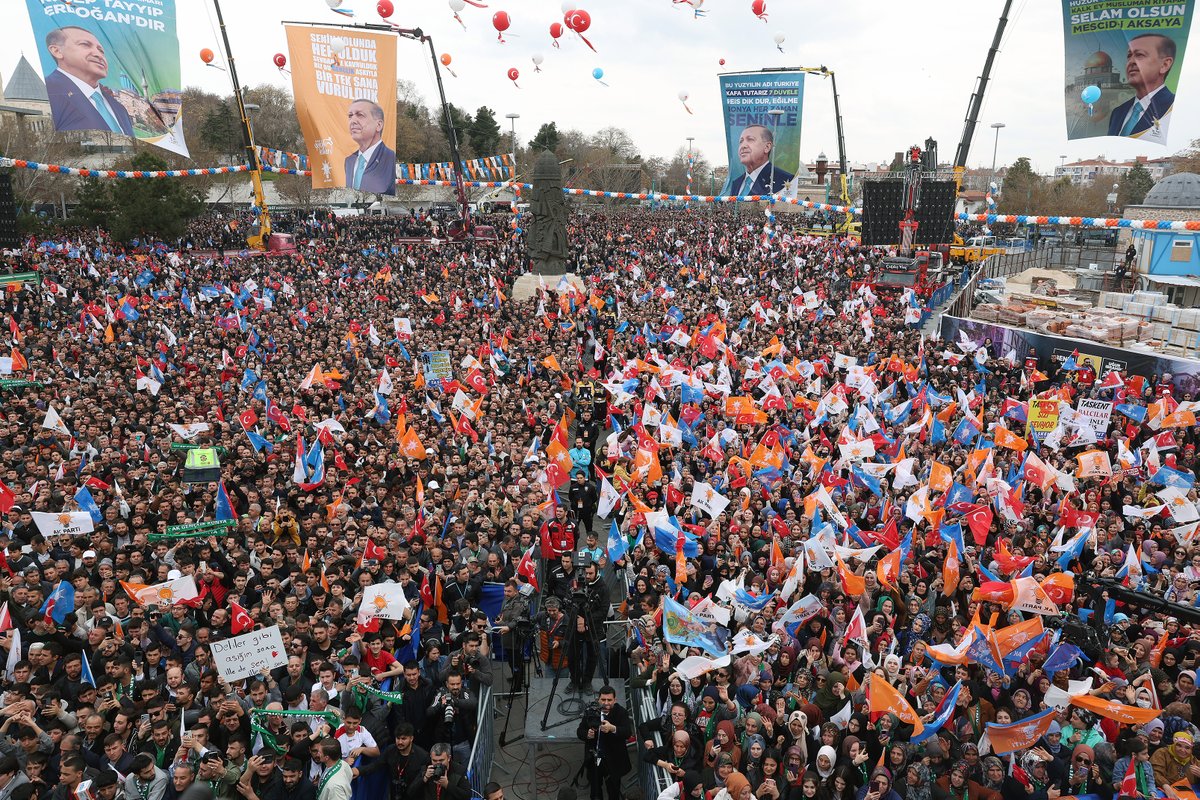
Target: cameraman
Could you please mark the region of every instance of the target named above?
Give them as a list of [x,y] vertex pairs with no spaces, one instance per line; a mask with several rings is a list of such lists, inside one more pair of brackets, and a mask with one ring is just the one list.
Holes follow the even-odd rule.
[[551,596],[545,600],[545,610],[534,619],[539,633],[538,637],[540,657],[545,669],[547,677],[569,677],[569,663],[566,640],[567,629],[570,623],[563,611],[562,602],[559,598]]
[[390,783],[390,800],[406,800],[410,793],[410,788],[424,777],[425,772],[431,761],[429,753],[414,744],[414,726],[407,722],[400,722],[395,728],[394,743],[385,748],[380,757],[368,765],[352,770],[355,777],[364,776],[383,770],[388,775]]
[[445,677],[445,684],[426,713],[433,740],[440,742],[450,742],[460,762],[465,763],[469,760],[470,749],[476,733],[478,701],[476,696],[464,688],[463,673],[452,669]]
[[616,703],[615,689],[605,684],[599,691],[597,702],[586,707],[576,735],[585,743],[585,762],[591,800],[603,800],[601,781],[602,774],[609,800],[618,800],[621,796],[621,779],[631,768],[626,743],[633,730],[632,722],[627,711]]
[[583,579],[577,587],[573,598],[579,611],[576,623],[576,646],[572,661],[573,671],[573,684],[581,691],[590,692],[598,661],[602,656],[602,648],[606,633],[604,623],[608,616],[610,608],[607,589],[600,577],[598,565],[594,562],[589,562],[584,569]]
[[549,570],[546,589],[547,595],[563,600],[570,600],[572,588],[577,576],[577,570],[574,565],[574,555],[572,551],[560,553],[560,563]]
[[427,766],[419,783],[409,793],[409,798],[421,798],[425,800],[470,800],[472,792],[464,771],[453,764],[451,746],[443,742],[434,745],[430,752],[431,763]]
[[468,686],[478,694],[483,685],[491,686],[493,681],[492,666],[490,658],[485,657],[481,651],[483,638],[480,634],[473,631],[462,636],[462,649],[449,657],[449,667],[441,676],[443,680],[454,670],[460,671],[468,681]]

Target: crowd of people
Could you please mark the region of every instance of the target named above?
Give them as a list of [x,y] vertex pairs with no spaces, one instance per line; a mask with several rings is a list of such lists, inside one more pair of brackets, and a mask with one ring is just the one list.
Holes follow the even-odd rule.
[[[201,245],[227,240],[221,222],[199,224],[191,247],[127,246],[87,231],[0,257],[2,271],[38,270],[40,281],[8,286],[2,308],[12,347],[3,393],[0,647],[9,649],[0,717],[0,800],[274,798],[464,798],[483,691],[520,692],[531,663],[589,701],[579,725],[592,798],[621,797],[635,763],[656,764],[676,782],[663,796],[739,800],[1052,800],[1064,796],[1186,796],[1200,769],[1192,750],[1199,641],[1188,620],[1085,590],[1093,576],[1192,607],[1199,586],[1193,401],[1166,376],[1090,374],[974,342],[922,335],[918,299],[864,286],[884,252],[841,236],[803,236],[784,213],[768,235],[753,213],[616,207],[587,209],[569,222],[571,281],[545,276],[530,299],[516,299],[512,284],[529,266],[520,241],[434,247],[411,238],[432,225],[421,217],[300,220],[295,257],[218,255]],[[226,677],[220,642],[277,626],[284,650],[273,669]],[[651,692],[661,717],[636,724],[609,687],[625,675],[629,692]],[[1112,643],[1100,650],[1047,625],[1087,616]],[[1031,401],[1058,403],[1058,425],[1026,436]],[[1075,410],[1081,398],[1114,402],[1099,430]],[[606,630],[628,620],[627,652]]]

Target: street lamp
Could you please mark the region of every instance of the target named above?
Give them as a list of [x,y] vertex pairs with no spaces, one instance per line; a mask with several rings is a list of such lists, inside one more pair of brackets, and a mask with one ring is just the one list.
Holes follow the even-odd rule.
[[772,124],[772,140],[771,167],[769,192],[772,196],[775,192],[775,185],[774,181],[775,177],[774,144],[779,119],[785,112],[781,109],[772,109],[767,112],[771,118]]
[[1005,123],[995,122],[997,123],[992,123],[990,127],[995,130],[995,136],[992,166],[991,171],[994,178],[996,169],[996,158],[998,147],[998,138],[1000,129],[1006,127]]
[[1065,154],[1060,154],[1059,159],[1060,157],[1060,176],[1065,174],[1065,158],[1068,156]]
[[688,145],[687,165],[686,174],[686,188],[685,193],[689,198],[687,202],[690,206],[690,198],[692,191],[692,174],[693,152],[693,147],[694,137],[687,137]]
[[506,113],[506,118],[510,120],[511,126],[511,137],[510,141],[513,160],[513,179],[516,175],[517,159],[515,143],[515,121],[520,118],[520,113]]

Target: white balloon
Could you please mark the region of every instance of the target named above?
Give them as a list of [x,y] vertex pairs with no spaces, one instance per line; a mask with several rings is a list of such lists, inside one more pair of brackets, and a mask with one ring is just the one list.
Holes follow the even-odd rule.
[[577,9],[577,5],[571,0],[564,0],[561,6],[562,11],[565,15]]
[[449,6],[451,10],[455,13],[461,12],[466,6],[465,0],[449,0]]
[[335,55],[340,55],[346,50],[346,42],[340,38],[336,37],[330,41],[330,48]]
[[697,10],[701,9],[703,5],[705,0],[689,0],[689,4],[695,9]]
[[689,93],[685,90],[680,90],[678,93],[679,100],[685,102],[689,99]]
[[327,4],[331,9],[335,9],[341,6],[344,0],[326,0]]
[[785,41],[786,37],[783,33],[777,33],[774,38],[774,40],[777,45],[781,44]]
[[532,56],[532,62],[536,65],[540,65],[544,60],[544,56],[539,53]]

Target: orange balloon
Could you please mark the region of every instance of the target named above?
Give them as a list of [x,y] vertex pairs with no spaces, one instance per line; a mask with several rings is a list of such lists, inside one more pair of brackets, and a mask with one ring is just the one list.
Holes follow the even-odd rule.
[[447,53],[443,53],[440,57],[440,61],[443,66],[449,66],[452,61],[452,57]]
[[208,48],[203,48],[200,52],[200,59],[206,64],[212,63],[215,57],[214,51]]

